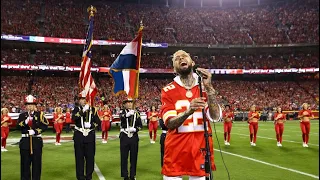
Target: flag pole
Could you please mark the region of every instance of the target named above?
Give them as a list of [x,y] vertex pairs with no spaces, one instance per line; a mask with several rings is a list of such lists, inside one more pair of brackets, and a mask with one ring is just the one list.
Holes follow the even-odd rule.
[[88,14],[89,12],[89,18],[94,16],[94,13],[98,12],[97,11],[95,7],[91,5],[91,7],[90,5],[87,9]]
[[[87,9],[88,14],[89,12],[89,21],[93,16],[94,18],[94,15],[97,11],[95,7],[91,5],[91,7],[90,5]],[[88,92],[87,96],[89,96],[89,111],[92,105],[93,106],[92,102],[93,103],[92,101],[91,103],[92,99],[90,95],[90,89],[91,87],[89,89],[89,94]],[[91,122],[91,115],[89,115],[89,122]],[[93,42],[93,36],[92,34],[92,39],[91,39]],[[91,67],[91,60],[90,62],[90,69]],[[91,82],[90,85],[91,86]],[[90,27],[90,24],[89,25]],[[90,70],[91,72],[91,69]]]
[[[142,48],[142,31],[144,27],[142,21],[141,19],[140,24],[140,26],[138,32],[139,35],[141,32],[141,38],[139,40],[139,50],[138,54],[139,52],[138,61],[138,72],[136,84],[137,89],[136,87],[135,94],[133,100],[134,104],[133,105],[133,109],[135,112],[136,108],[136,100],[138,96],[138,91],[139,87],[137,85],[139,85],[139,81],[140,69],[141,56]],[[132,127],[136,126],[135,125],[136,119],[136,112],[134,115],[133,125]]]
[[[93,105],[92,99],[90,95],[90,89],[91,87],[89,87],[88,93],[86,95],[86,99],[89,98],[89,117],[88,122],[91,123],[91,109]],[[97,12],[96,8],[92,5],[87,8],[87,12],[89,13],[89,27],[90,29],[90,22],[91,18],[93,18],[95,13]],[[92,38],[91,36],[91,41],[93,41],[93,34],[91,34]],[[91,59],[89,64],[90,64],[89,68],[91,68]],[[90,49],[92,48],[87,48],[87,51]],[[89,35],[89,29],[88,30],[88,37]],[[88,38],[85,39],[88,40]],[[89,45],[92,46],[92,44]],[[88,70],[91,71],[91,69]],[[88,43],[87,41],[86,44]],[[89,52],[85,52],[87,53]],[[91,82],[90,85],[91,86]]]
[[[139,83],[140,67],[141,58],[142,46],[142,31],[144,27],[142,21],[141,19],[140,24],[140,26],[138,32],[139,35],[141,32],[141,38],[139,40],[139,45],[138,60],[138,71],[136,83],[136,87],[137,87],[135,91],[134,98],[133,97],[134,102],[135,102],[137,98],[138,96],[138,92],[139,86],[138,88]],[[135,111],[135,103],[133,104],[133,108]],[[134,121],[135,123],[135,120]]]

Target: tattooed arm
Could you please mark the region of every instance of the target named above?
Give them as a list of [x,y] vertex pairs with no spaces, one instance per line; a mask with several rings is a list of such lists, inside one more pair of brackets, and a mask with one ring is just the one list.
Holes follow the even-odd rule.
[[175,129],[181,126],[184,122],[193,112],[187,110],[187,111],[184,112],[179,114],[179,115],[170,119],[169,120],[168,125],[167,123],[167,128],[173,130],[171,129]]
[[172,129],[170,130],[177,128],[182,125],[187,118],[194,113],[194,111],[200,108],[205,108],[206,104],[204,100],[206,98],[195,98],[190,102],[190,106],[189,109],[188,109],[182,113],[178,114],[178,116],[173,117],[170,119],[168,121],[167,125],[168,129]]
[[220,118],[221,110],[220,106],[217,101],[216,98],[216,92],[212,85],[211,81],[212,77],[211,73],[207,70],[202,68],[197,68],[197,69],[200,73],[201,71],[203,84],[208,96],[208,98],[209,112],[212,119],[217,120]]
[[211,84],[211,87],[206,87],[206,89],[208,97],[209,112],[211,117],[213,118],[211,119],[218,120],[220,117],[220,113],[221,109],[216,99],[216,93],[214,89]]

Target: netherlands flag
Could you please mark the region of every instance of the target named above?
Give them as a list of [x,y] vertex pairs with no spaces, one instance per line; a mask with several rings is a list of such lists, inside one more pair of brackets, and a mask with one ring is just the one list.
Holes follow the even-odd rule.
[[126,93],[128,97],[133,99],[138,98],[139,76],[139,72],[141,56],[142,34],[142,27],[139,28],[138,35],[132,41],[125,46],[110,68],[109,74],[112,76],[114,82],[113,87],[113,91],[115,95],[119,95],[121,93]]

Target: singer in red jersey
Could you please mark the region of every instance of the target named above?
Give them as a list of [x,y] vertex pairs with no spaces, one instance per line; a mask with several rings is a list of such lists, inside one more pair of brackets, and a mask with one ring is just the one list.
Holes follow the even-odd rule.
[[62,108],[60,107],[56,107],[55,110],[54,117],[53,115],[54,121],[54,126],[56,133],[56,140],[55,145],[61,145],[60,140],[63,127],[63,123],[65,122],[64,117],[64,115],[62,113]]
[[230,135],[232,127],[232,121],[234,118],[234,114],[230,108],[230,105],[225,105],[225,110],[223,112],[224,129],[224,135],[225,145],[230,145]]
[[251,146],[256,146],[257,133],[258,129],[258,122],[260,118],[260,116],[258,112],[256,112],[256,106],[254,105],[252,105],[248,114],[248,119],[250,135],[250,142]]
[[[147,115],[149,122],[149,129],[150,143],[155,143],[157,131],[158,125],[158,118],[159,114],[156,110],[156,107],[154,106],[152,106],[150,111],[149,111]],[[154,135],[152,139],[152,136],[152,132],[154,132]]]
[[99,114],[101,121],[102,138],[102,143],[107,143],[108,137],[108,132],[110,128],[110,122],[112,115],[111,111],[108,105],[104,105],[101,117]]
[[6,148],[6,141],[8,137],[9,133],[9,125],[13,124],[12,123],[12,120],[10,116],[8,114],[9,112],[7,108],[2,108],[1,111],[1,152],[8,151]]
[[[164,160],[162,169],[163,179],[166,180],[182,180],[183,175],[189,176],[189,179],[205,180],[206,172],[205,174],[204,163],[205,161],[203,148],[205,148],[205,141],[204,134],[202,109],[205,109],[208,128],[208,132],[211,136],[212,132],[208,119],[212,121],[221,118],[222,114],[220,106],[216,100],[216,93],[211,83],[211,75],[207,70],[200,68],[196,70],[202,74],[204,90],[202,99],[200,96],[200,92],[197,74],[193,73],[192,67],[195,65],[189,54],[182,50],[179,50],[173,54],[173,64],[174,70],[178,75],[172,82],[162,89],[161,94],[161,100],[162,104],[161,111],[161,115],[168,130],[165,142],[164,151]],[[213,145],[212,138],[209,138],[209,145],[211,153],[211,166],[212,170],[215,170],[215,166],[213,152]]]
[[302,111],[301,109],[298,114],[298,118],[300,118],[300,127],[302,132],[303,146],[304,147],[308,147],[309,136],[310,130],[310,119],[313,119],[314,117],[314,116],[311,110],[308,110],[308,106],[310,106],[306,103],[303,103],[302,107]]
[[274,115],[274,120],[276,135],[277,141],[277,145],[278,147],[282,147],[282,137],[284,130],[284,122],[286,122],[286,114],[282,113],[281,107],[279,107],[278,106],[277,111]]

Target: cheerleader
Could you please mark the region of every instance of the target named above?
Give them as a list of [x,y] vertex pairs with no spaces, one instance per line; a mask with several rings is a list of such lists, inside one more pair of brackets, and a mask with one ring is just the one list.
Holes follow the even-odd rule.
[[54,126],[56,133],[56,140],[55,145],[61,145],[60,141],[62,129],[63,129],[63,123],[65,122],[64,117],[64,115],[62,113],[62,108],[60,107],[56,107],[55,110],[53,118],[54,116]]
[[274,115],[275,133],[276,131],[277,145],[278,147],[282,147],[282,137],[284,130],[284,122],[286,122],[286,114],[282,113],[281,107],[278,107],[276,113]]
[[230,145],[230,135],[232,127],[232,121],[234,118],[234,113],[231,111],[230,106],[231,105],[225,105],[225,110],[223,112],[224,129],[224,135],[225,145]]
[[10,116],[8,115],[8,111],[9,112],[7,108],[2,108],[1,111],[1,152],[9,151],[6,148],[6,141],[8,137],[9,133],[9,125],[13,124],[12,123],[12,120]]
[[110,128],[111,121],[112,115],[112,113],[108,105],[104,105],[103,112],[102,110],[102,115],[100,116],[101,120],[102,139],[102,143],[107,143],[108,137],[108,132]]
[[[157,107],[153,106],[151,107],[151,111],[148,112],[148,117],[147,115],[149,122],[149,129],[150,143],[154,144],[156,139],[157,130],[158,126],[158,118],[159,114],[156,110],[156,108]],[[152,139],[152,134],[154,135]],[[154,134],[152,133],[153,131],[154,133]]]
[[248,115],[248,119],[250,135],[250,142],[251,146],[256,146],[257,133],[258,129],[258,122],[260,118],[260,116],[258,112],[256,112],[256,106],[254,105],[252,105],[250,109],[250,111]]
[[308,108],[309,105],[307,103],[303,103],[302,106],[302,110],[299,111],[298,118],[300,118],[300,127],[302,132],[303,146],[304,147],[308,147],[309,136],[310,130],[310,119],[313,119],[314,117],[313,113]]

